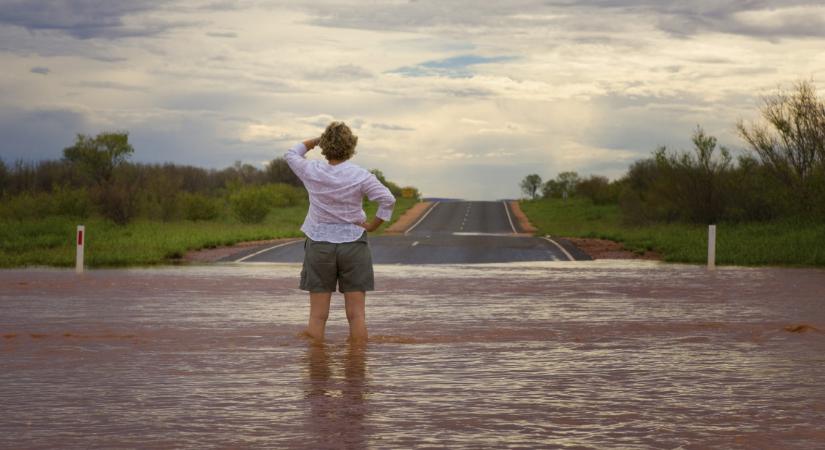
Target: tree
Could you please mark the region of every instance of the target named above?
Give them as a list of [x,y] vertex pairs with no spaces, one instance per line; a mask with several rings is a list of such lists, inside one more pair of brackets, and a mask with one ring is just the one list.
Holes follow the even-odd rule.
[[557,180],[562,188],[562,197],[566,194],[571,196],[576,193],[577,186],[580,181],[579,176],[577,172],[568,171],[566,172],[562,172],[557,175]]
[[812,178],[825,172],[825,103],[817,97],[816,88],[811,81],[802,81],[797,84],[791,93],[780,91],[775,95],[765,98],[761,111],[763,123],[744,124],[741,120],[737,126],[740,135],[759,157],[763,165],[769,167],[796,196],[802,202],[801,207],[806,208],[813,193]]
[[377,169],[373,169],[369,171],[385,186],[386,186],[395,197],[402,197],[402,190],[400,186],[393,182],[386,179],[381,170]]
[[527,196],[533,199],[537,198],[539,189],[542,185],[541,177],[537,174],[530,174],[525,177],[521,182],[520,186],[523,193]]
[[136,166],[129,165],[127,161],[134,152],[133,147],[128,143],[128,132],[103,132],[94,137],[78,134],[74,145],[64,149],[64,159],[76,166],[94,183],[92,193],[103,215],[118,224],[126,224],[137,214],[138,198],[141,176],[141,170]]
[[1,157],[0,159],[0,197],[2,197],[6,191],[9,177],[9,171],[7,166]]
[[103,132],[94,137],[78,134],[74,145],[63,150],[64,158],[76,165],[99,186],[105,185],[111,181],[115,168],[127,161],[134,152],[133,147],[128,143],[128,132]]
[[543,187],[543,196],[547,198],[564,198],[566,194],[571,196],[575,194],[577,185],[581,180],[576,172],[567,171],[559,173],[555,179],[546,181]]
[[303,187],[303,183],[292,170],[284,158],[278,157],[269,162],[266,167],[267,181],[271,183],[284,183],[299,187]]
[[576,192],[590,199],[596,204],[606,204],[616,202],[618,198],[616,188],[612,187],[609,179],[603,176],[591,175],[590,177],[579,181],[576,187]]
[[[694,145],[694,155],[686,152],[676,155],[670,156],[663,167],[667,168],[666,175],[663,179],[670,188],[677,202],[677,207],[691,221],[703,223],[713,223],[719,220],[723,214],[726,207],[722,184],[729,176],[732,160],[730,153],[725,147],[718,147],[718,158],[717,155],[717,138],[707,135],[701,127],[697,127],[692,137],[692,141]],[[665,158],[664,153],[659,153],[656,158]]]

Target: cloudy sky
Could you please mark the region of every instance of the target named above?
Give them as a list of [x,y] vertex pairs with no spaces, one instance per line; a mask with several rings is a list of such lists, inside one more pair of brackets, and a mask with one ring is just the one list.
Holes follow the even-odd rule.
[[418,186],[425,195],[489,199],[519,196],[518,183],[529,172],[547,178],[565,170],[619,177],[632,161],[646,156],[659,145],[688,149],[691,131],[699,124],[733,150],[743,147],[734,130],[737,119],[755,119],[761,96],[805,78],[825,82],[825,10],[821,0],[510,0],[506,1],[396,0],[276,1],[0,0],[0,154],[5,161],[59,158],[76,134],[126,129],[136,150],[135,161],[180,163],[221,168],[238,161],[260,165],[284,152],[293,142],[318,135],[331,119],[348,121],[360,137],[356,163],[380,170],[397,183]]

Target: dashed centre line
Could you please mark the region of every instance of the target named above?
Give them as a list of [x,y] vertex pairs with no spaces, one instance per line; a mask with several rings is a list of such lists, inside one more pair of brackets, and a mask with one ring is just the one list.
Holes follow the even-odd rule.
[[467,219],[469,215],[471,207],[471,204],[468,204],[466,209],[464,218],[463,218],[461,226],[459,231],[463,231],[466,224]]

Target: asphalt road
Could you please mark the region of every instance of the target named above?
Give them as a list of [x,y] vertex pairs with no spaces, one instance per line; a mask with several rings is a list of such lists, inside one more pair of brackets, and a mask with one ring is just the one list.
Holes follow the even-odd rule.
[[[536,261],[565,261],[588,258],[569,243],[562,240],[519,235],[520,231],[506,202],[500,201],[490,202],[440,201],[433,204],[418,221],[402,235],[368,237],[375,264],[461,264]],[[252,262],[303,262],[303,240],[271,247],[260,247],[231,256],[227,261]]]

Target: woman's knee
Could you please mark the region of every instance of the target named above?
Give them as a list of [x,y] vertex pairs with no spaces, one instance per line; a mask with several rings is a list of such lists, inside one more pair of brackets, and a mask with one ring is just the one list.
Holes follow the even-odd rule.
[[347,308],[346,313],[347,320],[351,322],[355,320],[365,320],[365,313],[363,309]]
[[324,311],[323,310],[321,311],[311,311],[310,314],[311,319],[318,321],[326,322],[327,321],[329,316],[329,312],[328,310]]
[[352,322],[354,320],[365,320],[365,308],[361,305],[348,305],[346,308],[346,316],[348,321]]

